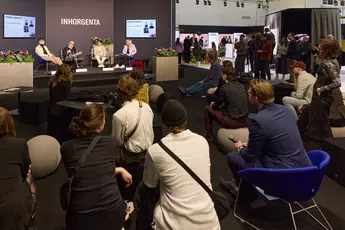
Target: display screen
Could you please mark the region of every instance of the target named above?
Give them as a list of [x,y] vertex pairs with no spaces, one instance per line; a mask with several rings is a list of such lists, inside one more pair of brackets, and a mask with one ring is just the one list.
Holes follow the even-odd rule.
[[150,20],[127,20],[126,23],[126,37],[129,38],[156,38],[156,20],[152,19]]
[[35,17],[25,16],[11,15],[5,14],[4,17],[4,38],[35,38],[36,36],[36,19]]

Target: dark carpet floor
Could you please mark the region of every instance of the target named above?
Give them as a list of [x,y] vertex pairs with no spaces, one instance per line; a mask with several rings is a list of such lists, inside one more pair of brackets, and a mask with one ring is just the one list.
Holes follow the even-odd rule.
[[[60,229],[64,228],[64,214],[59,205],[59,199],[58,192],[60,186],[67,177],[63,166],[60,164],[59,168],[49,177],[36,181],[37,191],[37,220],[39,225],[39,229],[47,230]],[[198,69],[188,66],[185,70],[185,76],[177,82],[169,82],[159,83],[165,90],[174,94],[176,98],[182,102],[188,110],[189,118],[189,127],[192,131],[201,135],[205,135],[204,126],[204,115],[203,110],[206,103],[206,99],[200,97],[184,98],[177,92],[176,86],[180,84],[187,86],[203,79],[207,74],[207,70]],[[321,187],[315,199],[331,223],[334,229],[345,229],[345,189],[327,177],[325,177]],[[259,224],[262,229],[293,229],[291,218],[289,216],[289,210],[287,206],[280,202],[274,202],[268,205],[261,199],[254,204],[255,210],[247,208],[243,208],[243,215],[250,220]],[[215,188],[218,186],[220,176],[226,179],[231,179],[232,175],[225,161],[225,154],[219,151],[216,145],[212,144],[210,148],[211,163],[212,183]],[[45,133],[45,125],[37,126],[30,126],[17,123],[17,132],[19,137],[24,138],[28,140],[37,135]],[[299,229],[322,229],[309,216],[299,213],[296,219]],[[230,213],[226,219],[222,222],[222,229],[252,229],[234,218],[233,213]],[[0,105],[12,109],[16,107],[16,98],[12,96],[4,96],[0,95]],[[48,93],[47,89],[40,89],[38,93],[35,93],[35,97],[48,97]],[[115,84],[102,87],[96,87],[97,90],[112,91],[115,89]],[[306,143],[306,149],[311,150],[319,147],[311,143]],[[135,224],[132,224],[129,229],[135,229]],[[24,94],[23,98],[33,96]]]

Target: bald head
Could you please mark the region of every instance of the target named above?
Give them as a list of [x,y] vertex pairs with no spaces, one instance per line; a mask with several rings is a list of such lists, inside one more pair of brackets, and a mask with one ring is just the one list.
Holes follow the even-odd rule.
[[330,34],[327,36],[328,39],[333,40],[335,39],[334,35]]

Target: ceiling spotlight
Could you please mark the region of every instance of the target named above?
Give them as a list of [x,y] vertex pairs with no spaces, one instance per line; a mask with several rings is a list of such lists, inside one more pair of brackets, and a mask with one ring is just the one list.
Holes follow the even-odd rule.
[[238,0],[236,3],[237,8],[238,7],[240,7],[240,4]]
[[211,6],[211,0],[208,0],[208,5]]
[[242,8],[244,8],[244,2],[242,2],[241,5]]
[[261,3],[258,3],[258,9],[261,9]]
[[176,3],[179,3],[179,0],[176,0]]
[[196,5],[199,5],[199,0],[196,0]]
[[227,4],[227,0],[224,0],[224,5],[226,8]]
[[207,5],[208,4],[207,0],[204,0],[204,5]]

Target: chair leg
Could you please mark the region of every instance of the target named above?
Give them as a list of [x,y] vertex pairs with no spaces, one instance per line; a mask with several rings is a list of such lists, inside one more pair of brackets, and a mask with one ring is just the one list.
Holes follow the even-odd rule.
[[297,230],[297,228],[294,216],[295,213],[293,211],[290,203],[287,203],[289,207],[290,212],[292,219],[294,227],[295,230]]
[[237,193],[236,196],[235,204],[234,209],[234,216],[241,221],[241,222],[246,224],[257,230],[261,230],[260,229],[251,223],[247,221],[241,217],[237,214],[237,207],[240,194],[242,185],[242,177],[239,184],[239,188]]

